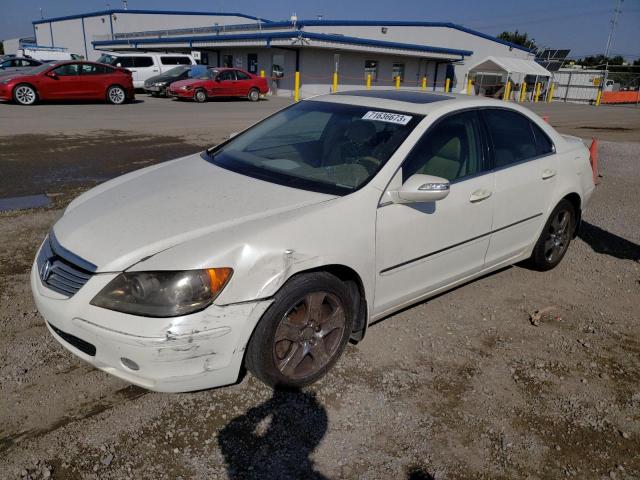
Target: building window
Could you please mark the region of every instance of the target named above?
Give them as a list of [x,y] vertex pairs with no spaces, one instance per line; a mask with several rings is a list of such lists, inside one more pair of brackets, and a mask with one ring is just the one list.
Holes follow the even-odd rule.
[[400,77],[400,81],[403,82],[404,80],[405,69],[405,65],[402,63],[393,63],[392,68],[392,78],[395,82],[396,77]]
[[369,74],[370,76],[371,74],[371,80],[373,81],[377,81],[378,69],[378,61],[374,60],[365,60],[365,80]]
[[223,67],[232,68],[233,68],[233,55],[223,55]]

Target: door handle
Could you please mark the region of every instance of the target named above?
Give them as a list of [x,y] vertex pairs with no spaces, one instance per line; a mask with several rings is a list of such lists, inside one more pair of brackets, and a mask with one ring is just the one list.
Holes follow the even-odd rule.
[[151,70],[154,72],[158,72],[160,70],[156,69]]
[[484,189],[480,189],[475,191],[471,194],[470,199],[469,199],[471,203],[476,203],[482,201],[491,197],[492,193],[491,191]]
[[542,174],[542,179],[545,180],[553,177],[556,175],[557,171],[552,169],[545,169]]

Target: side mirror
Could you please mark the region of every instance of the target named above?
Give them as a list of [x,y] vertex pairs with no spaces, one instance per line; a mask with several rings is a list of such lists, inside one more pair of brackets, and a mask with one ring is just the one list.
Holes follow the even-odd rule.
[[116,63],[117,68],[118,67],[122,67],[122,65],[119,61],[118,63]]
[[46,74],[46,75],[53,79],[58,79],[58,75],[55,72],[51,71]]
[[402,186],[399,190],[393,192],[389,192],[394,203],[407,204],[405,203],[428,202],[432,202],[442,200],[449,194],[450,188],[450,184],[448,180],[440,177],[429,175],[413,174]]

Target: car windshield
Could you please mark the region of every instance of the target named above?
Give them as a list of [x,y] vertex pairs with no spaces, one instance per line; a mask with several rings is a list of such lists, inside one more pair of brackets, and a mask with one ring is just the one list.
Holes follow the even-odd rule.
[[224,144],[207,151],[206,159],[217,165],[259,179],[302,189],[337,195],[346,195],[360,188],[373,178],[424,116],[380,109],[319,101],[303,101],[283,110],[268,118]]
[[25,74],[32,75],[41,73],[51,68],[53,64],[44,63],[40,65],[35,67],[28,70]]
[[177,66],[163,73],[163,75],[170,77],[177,77],[183,74],[185,71],[190,70],[191,66]]

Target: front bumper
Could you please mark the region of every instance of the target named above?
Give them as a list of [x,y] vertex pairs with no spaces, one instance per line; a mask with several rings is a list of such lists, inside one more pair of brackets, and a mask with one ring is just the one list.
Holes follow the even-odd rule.
[[175,90],[169,89],[168,92],[169,96],[179,98],[191,99],[193,98],[194,90]]
[[237,381],[242,363],[245,347],[255,326],[272,301],[268,300],[225,306],[213,305],[200,312],[180,317],[168,318],[152,318],[129,315],[93,306],[89,302],[116,274],[111,273],[95,274],[72,298],[66,298],[43,286],[34,263],[31,274],[31,285],[36,305],[45,320],[50,332],[65,348],[97,368],[146,389],[163,392],[184,392],[227,385]]
[[4,85],[0,84],[0,100],[12,100],[12,93],[10,88],[6,85]]

